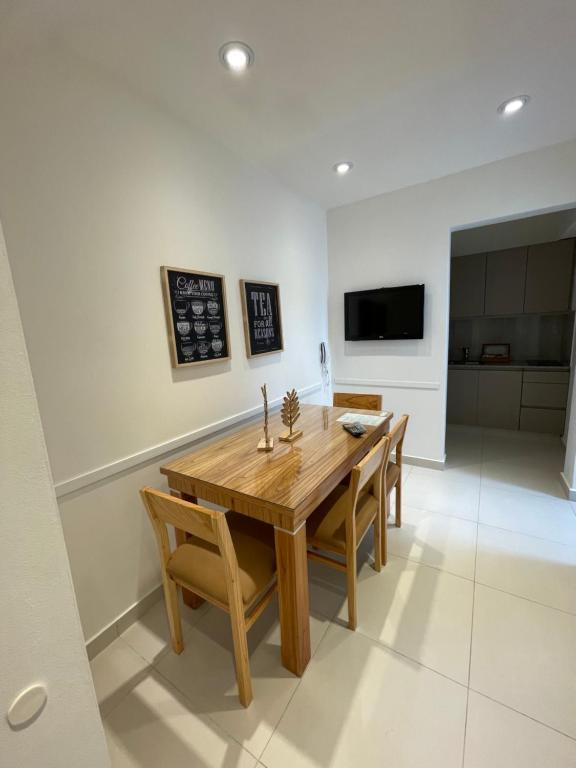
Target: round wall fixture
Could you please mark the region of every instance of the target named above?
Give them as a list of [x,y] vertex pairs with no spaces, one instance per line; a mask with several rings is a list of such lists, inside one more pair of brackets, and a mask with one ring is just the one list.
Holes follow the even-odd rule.
[[237,41],[233,41],[225,44],[219,49],[219,57],[222,64],[229,70],[235,73],[243,73],[247,68],[253,64],[254,60],[254,52],[247,44]]
[[519,111],[529,102],[530,98],[528,95],[520,95],[507,100],[498,107],[498,113],[507,116],[513,115]]
[[48,696],[46,688],[43,684],[35,684],[25,689],[19,693],[10,706],[7,715],[7,719],[9,724],[13,730],[19,730],[25,727],[34,721],[42,712],[46,704]]
[[349,161],[341,161],[337,163],[333,166],[334,172],[338,175],[346,175],[353,167],[353,163]]

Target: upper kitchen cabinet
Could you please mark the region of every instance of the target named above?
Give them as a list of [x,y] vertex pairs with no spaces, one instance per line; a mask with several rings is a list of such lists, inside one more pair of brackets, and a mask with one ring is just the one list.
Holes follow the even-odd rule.
[[527,256],[528,248],[516,248],[512,249],[488,253],[486,257],[486,278],[484,315],[497,315],[518,314],[523,312],[526,280]]
[[569,311],[572,287],[574,239],[567,239],[549,243],[530,246],[528,250],[524,312],[529,313],[564,311]]
[[468,256],[451,258],[450,306],[451,316],[456,317],[476,316],[484,314],[484,302],[486,271],[486,254],[476,254]]

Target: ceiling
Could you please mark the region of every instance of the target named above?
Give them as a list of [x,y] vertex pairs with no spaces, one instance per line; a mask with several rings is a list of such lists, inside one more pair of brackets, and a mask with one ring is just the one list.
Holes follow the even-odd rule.
[[[73,0],[0,0],[0,46],[56,35],[59,45],[95,62],[191,124],[209,132],[251,162],[262,165],[295,190],[329,208],[576,137],[576,100],[574,96],[576,3],[572,0],[300,0]],[[231,76],[218,62],[219,45],[230,40],[244,40],[256,51],[253,69],[241,78]],[[527,92],[533,99],[524,112],[503,120],[495,110],[504,99]],[[356,163],[348,177],[336,177],[331,165],[345,158]]]

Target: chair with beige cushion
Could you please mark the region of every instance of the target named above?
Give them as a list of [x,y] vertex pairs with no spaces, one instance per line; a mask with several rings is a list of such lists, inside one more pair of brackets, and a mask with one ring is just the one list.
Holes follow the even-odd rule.
[[333,407],[341,407],[382,411],[382,396],[377,394],[341,393],[333,392]]
[[[143,488],[141,495],[153,525],[159,548],[164,592],[173,650],[179,654],[184,649],[177,589],[184,587],[230,614],[239,697],[242,704],[247,707],[252,699],[252,692],[247,643],[247,632],[266,607],[276,589],[276,568],[273,531],[271,527],[233,512],[226,513],[205,508],[150,488]],[[187,533],[187,539],[173,550],[169,540],[167,524]]]
[[380,572],[382,565],[382,551],[386,551],[386,545],[382,541],[383,522],[382,489],[382,473],[388,459],[390,442],[387,436],[380,440],[360,462],[351,470],[349,484],[337,486],[307,520],[308,558],[346,573],[347,577],[348,609],[348,627],[355,631],[357,624],[357,549],[372,524],[374,528],[374,569]]
[[383,491],[383,496],[386,513],[385,517],[388,518],[390,514],[390,495],[393,489],[396,488],[395,511],[395,523],[396,527],[401,527],[402,520],[401,515],[402,468],[402,457],[403,443],[409,417],[408,415],[403,415],[394,426],[389,434],[390,442],[390,452],[395,451],[395,460],[390,459],[388,463],[386,471],[383,475],[384,488]]

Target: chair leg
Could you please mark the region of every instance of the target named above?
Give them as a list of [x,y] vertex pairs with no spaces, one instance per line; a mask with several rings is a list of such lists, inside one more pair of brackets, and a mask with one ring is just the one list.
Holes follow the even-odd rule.
[[178,597],[178,587],[174,581],[165,573],[163,576],[163,584],[166,608],[168,618],[171,640],[172,649],[177,654],[181,654],[184,648],[179,604]]
[[386,494],[383,500],[381,535],[381,562],[382,566],[386,566],[387,562],[387,544],[388,532],[387,532],[389,512],[390,502],[390,496]]
[[382,567],[382,513],[380,508],[374,520],[374,569],[378,572],[380,572]]
[[395,523],[396,527],[401,527],[401,490],[402,480],[401,475],[398,478],[396,485],[395,513]]
[[348,612],[348,628],[355,632],[357,625],[357,561],[356,552],[355,550],[347,556],[346,564],[347,572],[347,590]]
[[230,615],[232,630],[236,673],[240,702],[244,707],[248,707],[253,698],[249,660],[246,628],[243,614],[239,616],[237,611],[231,610]]

